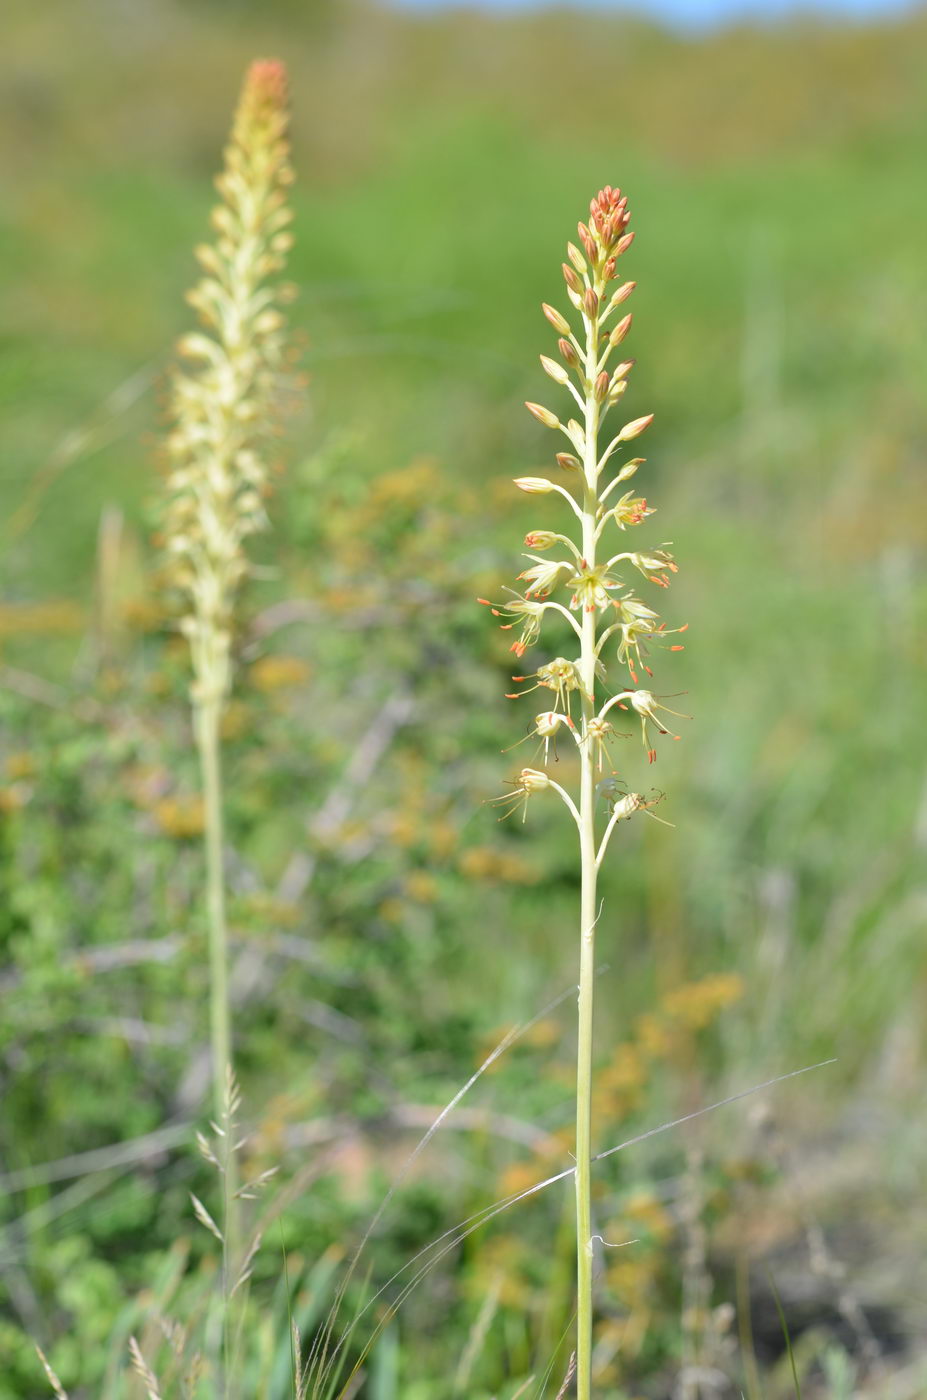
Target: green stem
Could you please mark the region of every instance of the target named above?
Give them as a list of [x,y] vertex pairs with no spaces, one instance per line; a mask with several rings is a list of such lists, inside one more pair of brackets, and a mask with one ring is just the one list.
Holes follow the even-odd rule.
[[[581,776],[579,815],[581,874],[580,957],[576,1091],[576,1151],[577,1299],[576,1400],[591,1400],[591,1380],[593,1311],[593,1253],[591,1207],[592,1108],[596,901],[597,879],[595,825],[595,749],[588,727],[596,712],[596,611],[589,606],[583,614],[580,664],[583,686],[583,740],[580,752]],[[597,447],[599,406],[594,397],[591,376],[587,371],[588,386],[585,407],[585,486],[583,508],[583,557],[588,569],[595,568],[597,488]],[[587,321],[587,366],[593,366],[597,347],[597,329],[594,321]]]
[[195,705],[194,720],[203,789],[209,965],[210,980],[209,995],[212,1080],[215,1122],[222,1124],[225,1111],[225,1090],[227,1073],[231,1065],[230,1016],[228,990],[228,941],[225,903],[223,793],[219,728],[221,711],[218,701],[208,701]]
[[222,1312],[223,1394],[228,1395],[232,1376],[230,1349],[231,1323],[230,1309],[239,1242],[236,1156],[233,1124],[229,1104],[232,1058],[228,971],[228,937],[225,893],[223,791],[220,734],[221,704],[217,699],[194,704],[194,726],[200,764],[204,809],[204,831],[210,986],[209,991],[212,1083],[215,1121],[223,1129],[222,1150],[223,1223],[222,1260]]

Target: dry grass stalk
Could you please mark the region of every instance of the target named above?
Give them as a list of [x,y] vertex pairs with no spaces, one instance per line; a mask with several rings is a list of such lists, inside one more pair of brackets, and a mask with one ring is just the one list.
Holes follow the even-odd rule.
[[133,1335],[129,1341],[129,1350],[134,1370],[141,1380],[145,1387],[147,1400],[161,1400],[159,1385],[153,1373],[145,1360],[138,1342]]
[[41,1348],[35,1343],[36,1353],[57,1400],[69,1400],[68,1395],[58,1377]]

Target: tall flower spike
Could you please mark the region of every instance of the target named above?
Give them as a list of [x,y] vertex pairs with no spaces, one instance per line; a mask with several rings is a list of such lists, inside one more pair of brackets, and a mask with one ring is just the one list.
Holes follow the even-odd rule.
[[[217,187],[222,199],[212,213],[215,241],[196,250],[204,275],[188,297],[203,327],[178,342],[180,362],[171,382],[172,429],[166,445],[170,463],[165,533],[173,564],[172,581],[185,601],[181,626],[190,643],[193,677],[190,691],[204,800],[212,1072],[217,1121],[222,1119],[225,1080],[232,1061],[224,875],[220,724],[231,681],[231,651],[237,598],[249,568],[244,542],[265,523],[263,500],[268,488],[268,454],[275,431],[289,353],[281,304],[288,293],[279,280],[291,242],[287,190],[293,179],[289,159],[286,73],[277,61],[254,62],[246,76]],[[233,1252],[235,1236],[235,1192],[229,1189],[227,1253]]]
[[[611,494],[644,464],[636,457],[614,470],[608,464],[623,445],[639,437],[653,421],[650,414],[631,419],[603,444],[600,440],[605,420],[622,399],[634,361],[609,362],[630,332],[632,317],[619,311],[635,287],[632,281],[617,282],[617,262],[631,244],[627,198],[608,186],[591,201],[589,222],[578,225],[581,248],[571,244],[562,269],[572,316],[546,303],[542,312],[558,338],[559,361],[543,354],[540,364],[550,380],[580,405],[582,420],[562,419],[553,409],[533,401],[526,405],[538,423],[567,437],[571,451],[557,453],[556,462],[577,485],[572,491],[544,477],[519,477],[514,484],[528,494],[564,497],[578,525],[575,541],[551,528],[531,531],[525,545],[538,551],[562,544],[570,557],[547,561],[530,554],[532,566],[519,575],[526,595],[494,610],[508,629],[519,621],[523,628],[512,648],[519,657],[540,640],[542,629],[552,622],[580,641],[577,661],[556,656],[515,681],[534,681],[512,698],[543,687],[555,693],[555,708],[536,717],[532,732],[543,740],[544,770],[523,769],[503,803],[524,809],[531,792],[554,790],[564,802],[578,829],[581,872],[576,1141],[577,1282],[576,1394],[579,1400],[591,1400],[593,1238],[591,1219],[591,1134],[594,943],[598,915],[597,872],[617,827],[660,801],[630,790],[614,773],[602,776],[612,740],[618,738],[607,716],[613,705],[633,711],[640,720],[648,759],[653,760],[648,725],[667,733],[656,712],[669,712],[649,690],[608,689],[608,659],[627,666],[637,687],[636,663],[652,674],[640,657],[673,634],[629,584],[627,573],[642,575],[646,583],[666,588],[677,565],[665,548],[609,554],[604,535],[640,526],[654,511],[643,496]],[[580,758],[577,801],[547,774],[552,738],[564,727],[574,736]],[[609,797],[603,817],[601,796]]]
[[217,187],[223,200],[211,213],[217,239],[195,250],[205,274],[188,296],[203,328],[181,338],[177,347],[182,363],[173,376],[171,402],[173,429],[166,443],[171,465],[165,534],[175,565],[172,578],[186,596],[188,606],[182,626],[190,641],[194,674],[193,693],[195,701],[224,700],[230,684],[230,653],[236,597],[249,568],[243,542],[266,523],[263,502],[268,486],[267,454],[276,426],[287,359],[286,323],[279,307],[289,292],[278,280],[292,242],[287,192],[293,177],[289,159],[286,73],[282,63],[264,60],[253,63],[246,76]]

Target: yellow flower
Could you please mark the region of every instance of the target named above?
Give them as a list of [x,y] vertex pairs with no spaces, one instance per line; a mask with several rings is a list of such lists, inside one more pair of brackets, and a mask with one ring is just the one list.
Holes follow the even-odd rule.
[[0,788],[0,812],[9,814],[19,810],[25,806],[32,794],[32,790],[28,785],[17,783]]
[[188,839],[200,836],[204,828],[204,815],[202,799],[198,796],[175,796],[164,798],[156,803],[152,810],[153,817],[164,833],[178,839]]
[[736,974],[721,973],[712,975],[674,990],[663,998],[662,1006],[667,1015],[681,1025],[690,1030],[700,1030],[710,1025],[720,1010],[743,997],[744,987],[742,979]]
[[632,1224],[632,1233],[641,1226],[656,1240],[663,1241],[671,1235],[673,1226],[671,1218],[659,1200],[652,1192],[643,1189],[634,1193],[625,1203],[623,1209],[623,1217]]
[[249,672],[249,678],[253,686],[262,692],[269,693],[285,688],[303,685],[311,676],[311,669],[305,661],[297,657],[286,655],[269,655],[261,658],[252,665]]
[[220,734],[223,739],[234,739],[240,737],[248,728],[250,713],[248,707],[240,701],[233,700],[228,702],[222,716],[220,727]]
[[646,1013],[637,1018],[635,1025],[635,1035],[643,1053],[652,1058],[662,1058],[667,1055],[672,1047],[672,1039],[663,1021],[654,1013]]
[[545,1017],[534,1024],[526,1033],[523,1038],[524,1043],[535,1048],[546,1049],[555,1045],[560,1041],[562,1032],[558,1022],[549,1017]]
[[505,1197],[523,1192],[538,1184],[543,1179],[545,1174],[535,1164],[527,1163],[513,1163],[503,1171],[499,1178],[498,1186],[500,1197]]
[[458,863],[458,870],[468,878],[490,882],[529,884],[535,883],[538,877],[536,869],[517,855],[502,850],[497,851],[489,847],[472,847],[461,854]]
[[424,871],[413,871],[405,878],[405,890],[408,896],[417,903],[428,904],[434,903],[438,896],[438,887],[434,877]]
[[32,777],[36,771],[36,763],[32,754],[27,751],[19,751],[8,756],[5,764],[7,776],[13,780]]

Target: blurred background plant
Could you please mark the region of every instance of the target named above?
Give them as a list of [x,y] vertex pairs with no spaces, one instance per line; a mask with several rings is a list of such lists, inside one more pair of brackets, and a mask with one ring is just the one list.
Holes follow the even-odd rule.
[[[488,655],[481,596],[508,577],[511,534],[537,522],[511,503],[510,476],[541,468],[548,443],[514,408],[537,389],[532,359],[564,227],[598,184],[619,181],[635,202],[636,370],[628,412],[656,410],[647,448],[659,487],[661,538],[686,528],[686,612],[696,642],[677,661],[699,717],[666,755],[669,828],[628,826],[636,858],[606,871],[598,991],[602,1149],[778,1073],[836,1054],[837,1065],[643,1143],[600,1164],[595,1216],[606,1250],[595,1341],[602,1396],[789,1395],[789,1366],[766,1269],[778,1287],[807,1394],[917,1397],[926,1388],[917,1272],[923,1251],[924,896],[923,619],[924,299],[924,12],[867,24],[805,20],[684,37],[628,15],[401,13],[366,4],[12,3],[1,103],[5,433],[0,624],[0,861],[4,1010],[0,1023],[0,1398],[45,1394],[34,1338],[74,1397],[135,1395],[125,1362],[132,1330],[151,1366],[164,1365],[159,1315],[189,1324],[212,1284],[214,1243],[191,1215],[189,1190],[213,1208],[216,1183],[192,1142],[208,1101],[209,1059],[203,1028],[205,931],[198,900],[202,814],[187,711],[185,645],[161,607],[151,529],[166,366],[210,199],[209,180],[239,73],[254,53],[280,52],[292,73],[299,240],[292,256],[314,408],[290,427],[295,446],[245,621],[239,680],[225,718],[232,976],[250,1175],[281,1166],[251,1292],[252,1371],[271,1395],[288,1394],[287,1297],[307,1341],[331,1304],[344,1261],[411,1147],[509,1024],[530,1018],[573,981],[574,876],[554,814],[532,807],[529,833],[481,805],[497,788],[511,668],[503,637]],[[514,1207],[447,1254],[376,1341],[360,1393],[375,1400],[510,1399],[531,1374],[557,1394],[571,1305],[569,1190],[557,1186]],[[569,1166],[570,998],[512,1046],[423,1153],[380,1223],[343,1318],[429,1241],[498,1197]],[[601,93],[601,125],[590,140],[584,93]],[[532,239],[508,238],[514,205]]]

